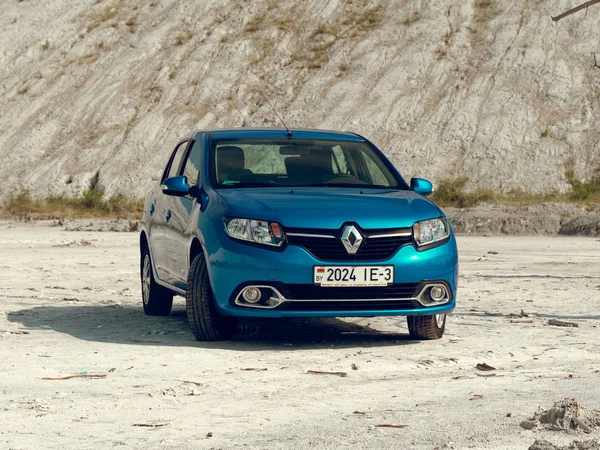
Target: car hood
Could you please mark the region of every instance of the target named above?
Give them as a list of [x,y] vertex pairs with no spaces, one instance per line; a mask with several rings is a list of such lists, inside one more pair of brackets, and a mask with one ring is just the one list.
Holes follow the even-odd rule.
[[304,228],[338,229],[345,223],[352,222],[365,229],[392,228],[411,227],[416,221],[439,217],[443,214],[436,205],[424,197],[409,190],[350,188],[327,187],[323,188],[304,188],[260,188],[222,189],[218,191],[230,206],[235,217],[252,218],[276,221],[285,227]]

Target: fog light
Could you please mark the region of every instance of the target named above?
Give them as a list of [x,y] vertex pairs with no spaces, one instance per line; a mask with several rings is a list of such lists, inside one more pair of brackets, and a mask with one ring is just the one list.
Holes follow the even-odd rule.
[[261,291],[257,288],[253,287],[249,287],[244,290],[242,295],[245,301],[252,304],[256,303],[260,300],[261,296]]
[[436,301],[440,301],[444,299],[446,294],[446,289],[442,286],[435,286],[431,288],[430,292],[430,296],[432,300]]

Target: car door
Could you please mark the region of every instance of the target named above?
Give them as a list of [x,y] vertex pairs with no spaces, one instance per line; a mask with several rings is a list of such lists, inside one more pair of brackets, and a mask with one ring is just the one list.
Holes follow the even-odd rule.
[[[150,205],[151,224],[150,243],[155,268],[159,279],[172,284],[172,278],[171,274],[172,270],[169,266],[169,257],[170,249],[165,244],[165,236],[171,221],[172,215],[170,211],[170,204],[172,197],[165,195],[161,188],[155,197],[155,201]],[[177,175],[189,141],[187,139],[178,143],[173,152],[161,179],[161,183],[168,178]]]
[[[190,244],[193,238],[198,221],[196,217],[199,213],[198,200],[193,194],[182,197],[172,197],[169,204],[171,211],[171,221],[165,235],[165,244],[169,250],[169,266],[172,270],[173,284],[180,288],[185,289],[187,282],[187,275],[190,262],[188,261]],[[192,139],[187,149],[185,158],[181,167],[179,175],[186,176],[188,184],[192,187],[193,193],[197,193],[202,183],[200,175],[204,152],[201,136],[199,140]]]

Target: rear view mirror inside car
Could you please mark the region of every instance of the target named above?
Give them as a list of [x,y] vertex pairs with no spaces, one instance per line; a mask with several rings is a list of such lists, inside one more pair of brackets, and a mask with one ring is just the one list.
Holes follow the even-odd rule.
[[287,156],[304,156],[309,154],[311,150],[312,146],[305,145],[299,146],[301,145],[286,145],[280,147],[279,151],[280,155]]

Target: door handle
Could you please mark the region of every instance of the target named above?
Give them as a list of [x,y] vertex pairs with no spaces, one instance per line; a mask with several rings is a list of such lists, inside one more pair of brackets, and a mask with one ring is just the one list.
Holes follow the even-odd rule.
[[171,218],[171,210],[168,210],[167,212],[166,219],[166,223],[168,224]]

